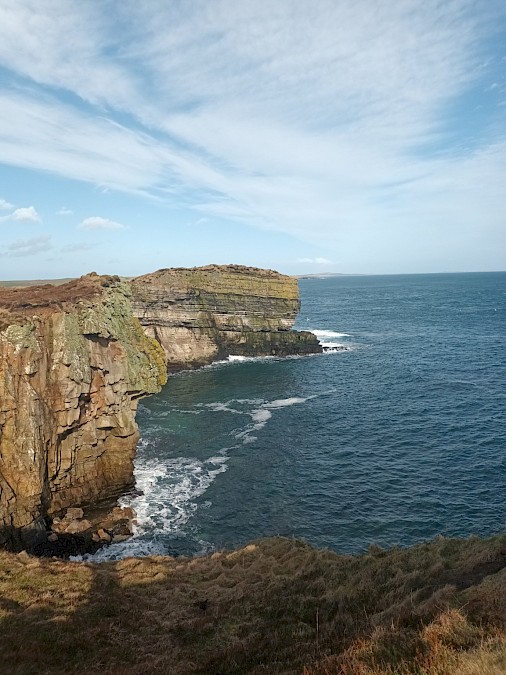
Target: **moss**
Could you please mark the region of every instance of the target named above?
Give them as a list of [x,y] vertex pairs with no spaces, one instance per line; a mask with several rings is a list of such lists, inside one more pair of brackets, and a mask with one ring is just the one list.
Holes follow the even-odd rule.
[[59,321],[57,317],[51,322],[53,329],[53,350],[62,352],[62,362],[69,366],[70,372],[70,377],[76,382],[91,383],[91,375],[90,356],[87,343],[82,333],[78,316],[73,313],[65,313],[61,320],[61,325],[58,326]]
[[10,325],[2,333],[9,342],[14,345],[17,351],[23,348],[29,348],[35,350],[39,349],[35,333],[35,327],[32,322],[28,322],[21,325]]
[[102,301],[91,305],[77,307],[78,323],[82,334],[91,334],[107,339],[117,340],[125,350],[127,362],[129,384],[130,388],[151,393],[157,392],[166,381],[166,365],[162,347],[153,339],[146,336],[138,319],[133,315],[130,298],[131,294],[129,286],[126,282],[117,282],[104,290]]

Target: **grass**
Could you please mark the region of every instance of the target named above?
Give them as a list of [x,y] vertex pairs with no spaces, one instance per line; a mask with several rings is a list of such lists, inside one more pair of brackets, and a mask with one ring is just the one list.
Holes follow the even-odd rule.
[[506,536],[485,539],[473,538],[465,540],[440,539],[405,549],[382,550],[374,547],[364,555],[348,556],[313,549],[300,541],[281,538],[260,540],[241,550],[192,559],[155,557],[94,565],[33,558],[24,554],[0,553],[0,671],[10,675],[66,673],[128,674],[165,673],[184,675],[295,673],[310,675],[408,675],[496,675],[506,672]]

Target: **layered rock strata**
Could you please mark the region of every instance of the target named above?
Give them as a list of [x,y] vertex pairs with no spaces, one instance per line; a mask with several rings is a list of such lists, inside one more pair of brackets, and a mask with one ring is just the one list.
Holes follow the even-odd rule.
[[250,356],[309,354],[323,351],[317,339],[312,333],[291,330],[300,307],[297,279],[273,271],[236,265],[221,266],[212,265],[191,269],[164,269],[132,280],[132,299],[133,309],[148,335],[154,338],[162,345],[170,370],[202,366],[231,355]]
[[[91,275],[57,286],[48,285],[15,289],[0,287],[0,544],[13,548],[28,547],[35,551],[45,541],[60,546],[60,538],[85,533],[90,540],[100,539],[100,523],[91,523],[86,519],[61,518],[68,507],[95,506],[122,493],[133,484],[133,459],[139,434],[134,418],[139,398],[157,392],[166,380],[167,370],[200,366],[230,355],[285,355],[319,353],[322,349],[313,333],[291,331],[300,304],[296,279],[271,271],[239,266],[209,266],[200,268],[163,270],[125,282],[116,277]],[[111,537],[128,535],[106,528],[101,529]]]
[[40,540],[52,515],[70,506],[94,503],[124,491],[133,481],[133,459],[138,438],[135,413],[139,398],[158,391],[167,378],[163,353],[157,342],[146,335],[132,312],[129,286],[116,278],[90,275],[58,287],[48,285],[35,288],[0,290],[0,543],[13,547],[28,546]]

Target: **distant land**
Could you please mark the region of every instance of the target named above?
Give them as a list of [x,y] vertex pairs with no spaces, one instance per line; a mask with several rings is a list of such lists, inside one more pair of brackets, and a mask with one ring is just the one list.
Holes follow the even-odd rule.
[[22,280],[0,281],[0,286],[10,287],[13,288],[26,287],[44,285],[50,284],[51,285],[61,285],[68,282],[74,278],[61,278],[63,279],[37,280]]
[[313,278],[322,279],[331,277],[354,276],[367,276],[363,274],[335,273],[315,273],[313,274],[305,274],[295,275],[296,278],[301,279],[308,279]]

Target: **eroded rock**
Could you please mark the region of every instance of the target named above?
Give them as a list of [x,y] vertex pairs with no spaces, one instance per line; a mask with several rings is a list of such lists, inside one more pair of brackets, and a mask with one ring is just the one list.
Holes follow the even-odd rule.
[[[92,275],[58,287],[46,286],[18,289],[0,289],[0,543],[13,548],[29,548],[46,539],[46,519],[70,507],[71,520],[82,516],[81,504],[92,504],[121,493],[133,483],[133,459],[138,438],[135,413],[139,398],[158,391],[167,378],[163,353],[157,342],[146,335],[132,312],[129,286],[117,278]],[[69,530],[64,520],[52,522],[56,533]]]
[[235,265],[221,266],[211,265],[189,269],[164,269],[132,280],[133,298],[133,309],[148,335],[158,340],[163,347],[170,370],[201,366],[231,355],[244,356],[281,356],[316,353],[323,351],[317,339],[312,333],[290,331],[300,307],[297,279],[273,271]]
[[73,555],[100,543],[131,536],[134,513],[116,507],[99,524],[84,518],[83,506],[93,506],[122,494],[133,482],[133,459],[139,435],[134,418],[139,398],[157,392],[166,380],[167,370],[200,366],[230,355],[246,356],[306,354],[322,351],[313,333],[291,331],[300,304],[296,279],[272,271],[233,265],[209,267],[162,270],[124,283],[118,278],[92,274],[60,286],[47,285],[16,289],[0,287],[0,545],[38,550],[41,555]]

